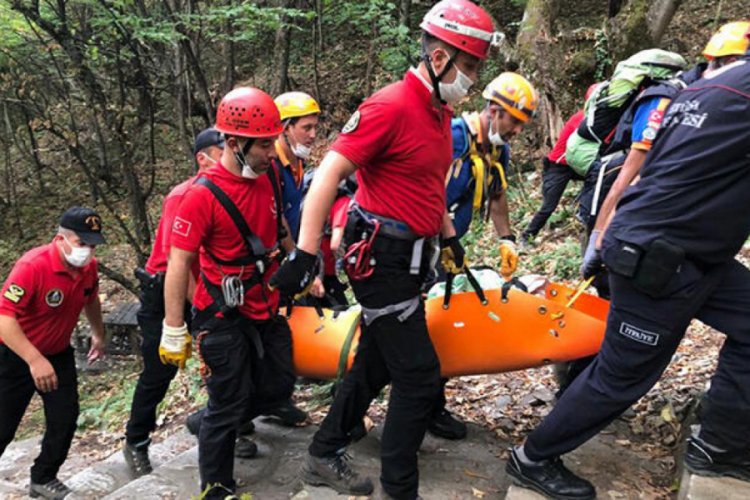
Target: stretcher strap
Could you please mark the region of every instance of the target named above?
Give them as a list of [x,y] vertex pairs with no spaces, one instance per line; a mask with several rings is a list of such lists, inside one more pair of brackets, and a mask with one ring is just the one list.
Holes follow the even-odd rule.
[[396,318],[401,322],[406,321],[417,309],[421,300],[421,296],[419,295],[410,299],[394,304],[386,306],[382,308],[374,309],[362,307],[362,312],[365,324],[367,326],[377,319],[383,316],[401,312]]
[[508,302],[508,293],[512,287],[516,287],[524,292],[528,292],[526,285],[516,277],[511,278],[513,279],[507,281],[502,285],[501,294],[501,298],[502,302]]
[[338,386],[339,382],[342,380],[347,368],[348,360],[349,355],[355,334],[359,324],[362,313],[360,311],[353,320],[341,349],[340,353],[335,382],[335,386]]

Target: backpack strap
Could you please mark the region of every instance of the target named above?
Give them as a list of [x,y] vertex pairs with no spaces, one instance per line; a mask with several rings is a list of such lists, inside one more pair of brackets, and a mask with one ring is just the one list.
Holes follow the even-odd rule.
[[[239,231],[246,246],[252,256],[261,258],[273,250],[265,247],[258,236],[252,231],[236,205],[223,190],[207,177],[203,176],[196,180],[196,184],[201,185],[209,189],[228,214]],[[277,219],[281,218],[280,217],[277,210]]]

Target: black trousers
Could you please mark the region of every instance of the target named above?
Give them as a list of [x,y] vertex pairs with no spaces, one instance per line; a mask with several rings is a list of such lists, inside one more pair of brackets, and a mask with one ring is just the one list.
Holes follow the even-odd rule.
[[199,329],[197,344],[202,360],[208,370],[205,382],[209,398],[207,407],[203,415],[199,435],[199,466],[202,491],[210,484],[219,486],[209,492],[206,498],[223,498],[227,492],[236,489],[233,477],[234,450],[238,426],[252,413],[256,415],[291,396],[296,378],[291,367],[291,333],[285,319],[280,317],[265,321],[258,321],[241,318],[231,320],[213,319],[204,327]]
[[590,366],[577,377],[542,423],[528,436],[525,446],[526,454],[533,460],[540,460],[564,454],[578,447],[599,432],[647,392],[658,380],[669,363],[692,318],[696,318],[727,335],[720,353],[718,367],[711,381],[706,412],[703,417],[700,437],[707,442],[728,450],[744,450],[750,447],[750,365],[747,361],[750,357],[750,270],[734,260],[723,265],[705,270],[686,260],[659,298],[651,297],[635,287],[631,279],[610,273],[612,298],[605,337],[600,351]]
[[[60,353],[46,356],[55,371],[58,381],[58,389],[46,393],[38,392],[43,400],[46,425],[40,452],[31,469],[31,481],[42,485],[54,479],[67,456],[76,428],[79,411],[79,403],[77,387],[77,376],[73,349],[70,347]],[[0,457],[12,440],[36,388],[28,366],[19,356],[3,345],[0,349]]]
[[[394,315],[381,316],[368,326],[363,324],[358,349],[351,369],[342,382],[329,412],[315,436],[309,450],[312,455],[318,457],[333,456],[350,443],[350,431],[360,424],[371,402],[387,384],[391,382],[391,393],[381,442],[381,483],[386,493],[397,499],[415,499],[418,492],[418,475],[417,453],[440,390],[440,371],[439,362],[427,330],[424,305],[420,304],[416,312],[402,322]],[[409,275],[409,255],[376,254],[377,263],[374,273],[365,280],[351,282],[354,293],[359,303],[368,308],[378,308],[403,301],[420,295],[422,276]]]
[[177,373],[177,367],[161,362],[158,351],[161,335],[164,316],[164,306],[163,289],[160,285],[150,288],[142,287],[140,297],[141,306],[137,316],[139,326],[142,334],[141,351],[144,366],[137,383],[131,406],[131,412],[126,428],[126,441],[130,444],[145,442],[156,427],[156,408],[162,402],[171,382]]
[[584,177],[576,173],[572,168],[567,165],[551,162],[546,156],[543,160],[542,183],[542,188],[543,200],[542,204],[526,228],[523,232],[525,237],[534,237],[539,233],[557,207],[569,181],[574,180],[583,181]]

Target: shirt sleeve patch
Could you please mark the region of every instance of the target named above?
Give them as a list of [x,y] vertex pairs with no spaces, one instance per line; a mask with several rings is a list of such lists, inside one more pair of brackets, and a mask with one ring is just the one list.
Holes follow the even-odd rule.
[[18,285],[14,284],[10,284],[6,291],[4,292],[3,297],[17,305],[25,294],[25,290]]
[[174,233],[184,237],[186,237],[189,235],[192,224],[191,222],[185,220],[178,216],[179,217],[175,217],[172,229]]
[[358,126],[360,121],[361,115],[359,110],[356,110],[351,116],[347,122],[342,129],[342,133],[345,134],[350,133],[356,130]]

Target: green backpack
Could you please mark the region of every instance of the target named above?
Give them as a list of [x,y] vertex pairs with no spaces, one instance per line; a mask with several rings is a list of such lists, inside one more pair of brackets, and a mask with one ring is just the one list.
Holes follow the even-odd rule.
[[578,174],[584,176],[598,156],[606,149],[620,119],[641,90],[657,81],[671,78],[688,65],[685,59],[678,54],[658,49],[647,49],[639,52],[627,59],[618,63],[611,78],[599,84],[584,105],[585,118],[567,141],[565,157],[567,164]]

